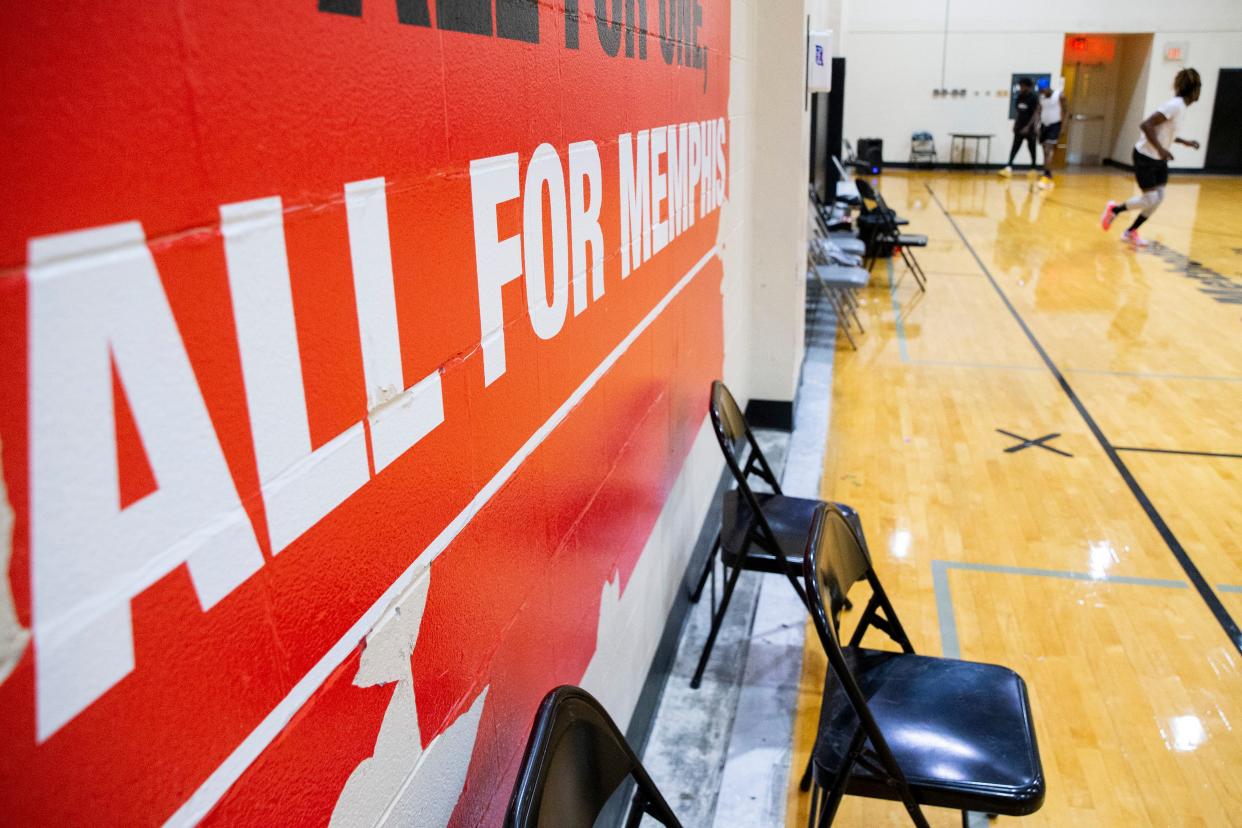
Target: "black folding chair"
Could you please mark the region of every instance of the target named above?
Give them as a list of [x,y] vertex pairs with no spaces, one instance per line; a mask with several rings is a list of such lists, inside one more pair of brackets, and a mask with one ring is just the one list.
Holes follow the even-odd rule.
[[[785,575],[805,605],[806,599],[800,580],[803,557],[814,511],[821,501],[786,496],[735,400],[722,381],[716,380],[711,386],[710,417],[728,467],[737,485],[725,493],[722,506],[722,524],[690,600],[697,603],[710,574],[713,579],[712,596],[713,606],[711,627],[690,686],[698,688],[740,574],[745,570]],[[719,607],[715,603],[714,562],[719,554],[725,581]],[[752,491],[749,480],[754,474],[772,489],[772,493]],[[743,462],[747,447],[750,453]]]
[[612,795],[628,777],[636,786],[626,823],[627,828],[639,825],[645,813],[667,827],[680,828],[679,821],[606,711],[590,694],[580,688],[566,685],[550,691],[540,705],[504,821],[504,828],[591,828]]
[[[804,577],[815,626],[829,661],[817,737],[802,786],[805,791],[814,779],[809,826],[830,826],[844,794],[901,801],[916,826],[928,826],[922,806],[953,808],[963,812],[963,825],[968,825],[968,811],[1019,816],[1036,812],[1044,802],[1045,786],[1025,683],[1015,672],[1000,666],[916,654],[871,564],[856,515],[846,507],[827,502],[815,514],[805,557]],[[847,646],[840,646],[839,617],[851,585],[865,579],[873,593]],[[860,643],[870,626],[883,631],[901,647],[901,653],[866,649]]]
[[858,179],[857,184],[866,214],[869,218],[870,235],[868,239],[869,260],[865,265],[869,270],[878,258],[882,249],[897,249],[907,267],[913,273],[921,291],[926,289],[926,276],[913,252],[913,248],[927,246],[927,235],[902,233],[899,225],[904,222],[888,206],[881,195],[866,180]]

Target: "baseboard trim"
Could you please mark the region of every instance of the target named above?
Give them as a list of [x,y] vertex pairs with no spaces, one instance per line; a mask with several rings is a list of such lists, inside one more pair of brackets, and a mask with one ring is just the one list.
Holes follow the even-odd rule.
[[793,417],[794,405],[793,401],[785,401],[758,399],[751,399],[748,403],[745,410],[745,417],[752,428],[768,429],[791,432],[793,428]]

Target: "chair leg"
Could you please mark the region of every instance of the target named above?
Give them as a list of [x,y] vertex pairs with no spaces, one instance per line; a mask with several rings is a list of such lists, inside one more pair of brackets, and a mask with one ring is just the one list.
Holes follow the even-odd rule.
[[857,345],[853,336],[850,331],[848,316],[842,311],[838,302],[833,302],[837,307],[837,311],[838,327],[845,335],[853,350],[857,350]]
[[696,603],[700,600],[702,592],[711,571],[720,548],[721,540],[720,533],[718,532],[711,550],[708,555],[696,586],[689,597],[690,603]]
[[702,677],[719,631],[732,594],[742,571],[741,566],[733,569],[725,585],[720,605],[713,617],[710,631],[690,685],[692,689],[698,689],[701,684]]
[[925,276],[912,251],[909,251],[903,247],[902,252],[903,260],[907,267],[913,274],[920,289],[925,292],[926,288],[925,283]]
[[844,779],[831,790],[825,790],[821,799],[818,827],[823,828],[828,828],[834,820],[844,794]]
[[819,804],[819,787],[815,786],[811,792],[811,797],[810,806],[808,810],[808,828],[817,828],[818,822],[818,816],[817,812]]
[[849,328],[850,320],[848,304],[842,297],[840,289],[834,289],[832,293],[834,305],[837,314],[838,322],[843,326]]
[[[865,333],[865,330],[858,315],[857,309],[859,305],[856,299],[851,304],[851,313],[859,330],[860,333]],[[852,296],[852,291],[847,292],[853,297]]]
[[640,792],[636,790],[631,802],[628,816],[625,824],[626,828],[637,828],[642,821],[645,810],[642,796]]

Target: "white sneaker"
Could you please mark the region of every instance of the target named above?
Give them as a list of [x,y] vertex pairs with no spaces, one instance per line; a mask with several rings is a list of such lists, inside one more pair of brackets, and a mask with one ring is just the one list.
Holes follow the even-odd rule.
[[1011,166],[1007,166],[1002,169],[998,171],[998,175],[1004,178],[1011,178],[1013,173]]
[[1140,237],[1137,231],[1126,230],[1122,234],[1121,238],[1123,242],[1127,243],[1137,249],[1141,249],[1147,247],[1149,243]]

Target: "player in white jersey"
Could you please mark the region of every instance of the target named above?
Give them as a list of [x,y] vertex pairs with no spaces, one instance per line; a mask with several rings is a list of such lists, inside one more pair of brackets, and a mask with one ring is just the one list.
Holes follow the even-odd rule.
[[1042,89],[1039,109],[1040,125],[1039,139],[1043,149],[1043,157],[1044,165],[1040,180],[1040,187],[1046,189],[1053,186],[1053,178],[1051,170],[1051,163],[1062,128],[1062,120],[1067,109],[1066,99],[1062,91],[1055,91],[1049,86]]
[[1201,88],[1201,78],[1196,70],[1189,68],[1179,71],[1174,82],[1176,96],[1163,104],[1140,125],[1142,136],[1132,152],[1135,176],[1142,193],[1122,203],[1109,201],[1101,218],[1101,227],[1107,231],[1117,215],[1129,209],[1140,210],[1139,215],[1122,236],[1123,240],[1139,248],[1148,244],[1138,236],[1138,229],[1154,212],[1163,199],[1168,177],[1168,162],[1174,158],[1169,149],[1175,142],[1197,150],[1200,146],[1197,141],[1180,138],[1177,134],[1186,109],[1199,99]]

